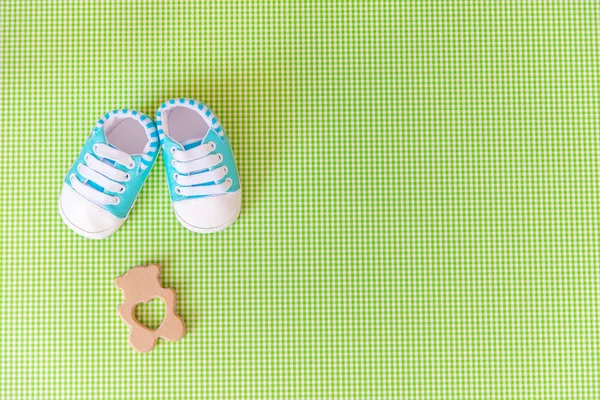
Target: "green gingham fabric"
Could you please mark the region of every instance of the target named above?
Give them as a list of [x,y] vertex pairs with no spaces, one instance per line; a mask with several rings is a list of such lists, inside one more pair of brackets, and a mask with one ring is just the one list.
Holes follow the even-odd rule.
[[[589,1],[324,2],[10,1],[1,2],[0,168],[1,224],[0,269],[0,399],[596,399],[600,398],[599,109],[599,2]],[[233,227],[219,234],[197,235],[180,227],[171,209],[162,160],[157,162],[126,224],[110,239],[95,242],[78,237],[62,223],[56,206],[63,178],[101,113],[124,106],[152,115],[164,99],[188,96],[206,102],[219,116],[233,144],[244,193],[242,214]],[[112,281],[135,265],[160,263],[163,284],[178,291],[178,308],[190,331],[180,343],[161,342],[150,354],[136,354],[127,343],[127,329],[115,312],[123,297]],[[152,305],[140,311],[142,320],[155,324],[161,309]]]

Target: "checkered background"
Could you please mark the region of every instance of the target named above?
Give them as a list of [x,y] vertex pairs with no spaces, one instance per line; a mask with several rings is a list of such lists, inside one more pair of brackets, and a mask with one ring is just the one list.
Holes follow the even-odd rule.
[[[596,399],[600,398],[599,113],[599,3],[590,1],[498,2],[186,2],[157,1],[37,2],[8,0],[1,3],[0,157],[1,233],[0,264],[0,399],[217,399]],[[162,160],[158,160],[127,223],[111,238],[99,242],[82,239],[63,226],[56,207],[62,180],[100,114],[125,106],[153,115],[161,102],[172,97],[189,97],[204,101],[218,114],[233,144],[244,192],[242,215],[233,227],[219,234],[196,235],[179,226],[171,209]],[[163,265],[163,283],[178,290],[180,312],[190,331],[181,342],[160,344],[149,354],[136,354],[127,343],[127,328],[115,314],[122,297],[112,280],[134,266],[154,262]],[[162,311],[154,304],[139,312],[142,320],[156,324]]]

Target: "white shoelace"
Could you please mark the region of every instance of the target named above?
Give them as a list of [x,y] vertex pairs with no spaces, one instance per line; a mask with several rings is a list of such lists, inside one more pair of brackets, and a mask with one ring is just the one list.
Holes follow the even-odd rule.
[[[210,170],[209,169],[219,165],[223,160],[222,154],[210,154],[216,149],[216,145],[212,141],[188,150],[177,150],[174,146],[170,150],[174,159],[172,164],[176,171],[174,178],[178,185],[174,190],[179,194],[187,197],[192,196],[224,194],[232,185],[232,180],[228,178],[224,182],[216,183],[224,178],[228,171],[226,165]],[[214,182],[214,185],[210,185],[194,186]]]
[[[120,194],[125,192],[126,187],[118,182],[130,181],[131,175],[97,159],[89,153],[84,156],[85,164],[81,163],[77,166],[77,171],[88,181],[93,182],[111,192]],[[98,204],[107,205],[114,205],[119,204],[120,200],[118,196],[114,196],[106,194],[80,181],[75,174],[71,174],[70,181],[73,189],[89,200]],[[122,165],[131,170],[135,167],[134,161],[130,155],[104,144],[98,143],[93,146],[93,153],[99,157],[110,160]]]

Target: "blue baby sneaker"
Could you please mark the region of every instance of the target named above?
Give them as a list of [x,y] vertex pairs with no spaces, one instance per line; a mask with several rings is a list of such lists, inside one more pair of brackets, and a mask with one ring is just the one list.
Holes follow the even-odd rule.
[[70,169],[65,179],[59,201],[59,209],[62,219],[70,229],[87,238],[100,239],[110,236],[124,223],[157,157],[159,148],[159,140],[156,126],[150,117],[139,112],[124,109],[110,112],[100,118],[83,148],[78,158]]
[[241,207],[241,190],[238,173],[230,143],[217,117],[205,104],[195,100],[182,98],[170,100],[162,104],[157,113],[157,126],[162,147],[172,205],[177,218],[182,225],[193,232],[206,233],[220,231],[232,225],[239,215]]

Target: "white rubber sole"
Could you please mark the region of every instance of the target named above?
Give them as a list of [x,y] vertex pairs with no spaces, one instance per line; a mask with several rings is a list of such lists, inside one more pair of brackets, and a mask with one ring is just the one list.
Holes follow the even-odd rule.
[[240,206],[236,208],[231,218],[224,223],[216,227],[210,228],[202,228],[189,224],[180,218],[179,214],[173,209],[177,219],[182,226],[191,231],[197,233],[205,234],[218,232],[224,230],[232,225],[238,218],[240,214],[241,210],[241,203]]
[[64,212],[62,206],[62,198],[59,202],[59,213],[63,221],[68,227],[70,229],[77,234],[83,237],[94,240],[100,240],[108,237],[115,233],[124,223],[126,219],[119,225],[115,227],[101,231],[97,232],[89,232],[82,229],[77,226],[70,221],[66,216]]

